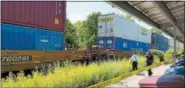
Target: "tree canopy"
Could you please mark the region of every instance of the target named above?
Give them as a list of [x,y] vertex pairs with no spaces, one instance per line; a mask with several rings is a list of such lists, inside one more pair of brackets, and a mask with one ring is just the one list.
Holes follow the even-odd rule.
[[128,20],[134,23],[135,21],[135,19],[130,15],[122,15],[123,18]]
[[151,31],[157,33],[158,34],[162,34],[162,31],[156,28],[153,27],[152,26]]
[[66,22],[67,27],[66,28],[66,44],[72,44],[80,46],[87,46],[90,42],[90,44],[94,44],[96,43],[98,23],[98,17],[102,14],[99,12],[94,12],[90,14],[89,14],[86,20],[80,21],[78,21],[73,24],[70,22],[71,21],[67,19]]

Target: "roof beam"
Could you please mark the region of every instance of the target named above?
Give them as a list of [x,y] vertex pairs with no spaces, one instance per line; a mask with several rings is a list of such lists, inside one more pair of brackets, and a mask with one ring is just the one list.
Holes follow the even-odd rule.
[[151,19],[155,19],[160,17],[164,14],[159,14],[151,16]]
[[[162,30],[164,29],[160,30],[164,32],[173,38],[174,35],[166,30]],[[182,38],[179,38],[179,36],[176,36],[176,39],[183,43],[183,42]]]
[[141,12],[146,13],[150,11],[155,10],[155,9],[156,8],[153,7],[149,8],[143,9],[143,11]]
[[174,26],[169,23],[163,23],[165,24],[161,24],[160,27],[163,28],[167,28],[172,27]]
[[[167,34],[172,37],[173,37],[173,34],[169,33],[167,30],[163,30],[165,28],[161,28],[161,26],[151,19],[145,15],[141,12],[139,11],[127,2],[125,1],[107,1],[107,3],[108,3],[119,9],[123,11],[125,11],[137,18],[147,23],[147,24],[151,24],[150,25],[159,29],[160,29]],[[181,41],[181,38],[179,38],[177,39]]]
[[184,9],[184,5],[180,5],[176,7],[171,9],[171,12],[176,12],[180,11]]
[[114,5],[116,7],[129,13],[132,15],[133,15],[139,19],[142,20],[147,23],[157,28],[161,27],[158,25],[158,24],[148,17],[141,12],[139,11],[127,2],[125,1],[108,1],[108,3]]
[[142,4],[144,1],[140,1],[142,2],[138,2],[137,4],[133,4],[134,6],[138,6]]
[[179,25],[178,27],[176,21],[171,12],[168,8],[164,3],[165,2],[159,1],[161,2],[153,2],[157,7],[169,20],[174,27],[174,28],[178,30],[181,34],[182,35],[184,36],[183,32],[180,28]]

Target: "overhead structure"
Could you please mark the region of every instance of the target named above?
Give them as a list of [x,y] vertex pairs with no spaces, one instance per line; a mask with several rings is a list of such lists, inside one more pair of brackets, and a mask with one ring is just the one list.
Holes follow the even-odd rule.
[[159,29],[167,34],[176,40],[176,39],[181,42],[185,44],[185,37],[184,20],[184,12],[185,2],[179,1],[142,1],[108,1],[108,3],[119,9],[123,11],[125,11],[137,18],[145,22],[150,25]]
[[172,37],[174,37],[174,30],[176,30],[176,37],[178,41],[184,42],[184,32],[185,34],[184,27],[184,2],[165,2],[161,1],[156,2],[152,1],[153,2],[145,1],[136,1],[138,2],[130,1],[132,2],[126,1],[108,1],[108,3],[109,3],[115,7],[119,8],[119,9],[127,12],[131,14],[135,17],[151,25],[152,26],[157,28],[161,30],[167,34]]

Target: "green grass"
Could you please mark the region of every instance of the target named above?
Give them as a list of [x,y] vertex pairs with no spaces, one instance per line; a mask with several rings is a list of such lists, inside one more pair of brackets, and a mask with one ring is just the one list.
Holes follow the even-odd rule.
[[[54,71],[54,73],[50,73],[46,75],[42,75],[41,73],[35,72],[33,73],[33,77],[30,76],[26,77],[22,75],[24,74],[19,74],[19,76],[15,79],[12,77],[11,76],[7,79],[2,79],[2,87],[66,87],[64,88],[73,87],[86,87],[115,77],[121,74],[130,72],[132,67],[131,68],[131,64],[130,60],[118,60],[114,61],[110,61],[102,62],[100,64],[96,63],[93,63],[87,66],[83,65],[80,65],[80,64],[76,66],[70,63],[66,63],[66,66],[64,67],[56,67]],[[140,56],[138,62],[139,68],[145,67],[145,57]],[[156,59],[155,62],[156,63],[160,62]]]

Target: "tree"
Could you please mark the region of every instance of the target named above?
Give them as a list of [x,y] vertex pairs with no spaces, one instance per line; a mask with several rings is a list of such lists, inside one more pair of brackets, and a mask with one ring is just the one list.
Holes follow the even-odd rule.
[[151,31],[157,33],[158,34],[162,34],[162,31],[156,28],[153,28],[152,26]]
[[122,18],[126,19],[134,23],[135,23],[135,19],[130,15],[123,15]]
[[95,43],[96,41],[97,36],[98,24],[98,17],[102,14],[99,12],[94,12],[90,14],[89,14],[85,24],[86,28],[86,32],[87,34],[86,38],[89,42],[90,40],[90,43]]
[[67,44],[77,45],[77,40],[78,38],[77,37],[76,30],[72,23],[71,23],[69,19],[67,19],[66,22],[66,29],[65,34],[66,44],[69,45]]
[[77,22],[73,24],[76,30],[77,39],[76,40],[79,46],[88,46],[88,44],[96,44],[97,33],[98,27],[98,17],[102,14],[99,12],[92,12],[92,13],[88,15],[87,19],[83,21],[77,21]]
[[78,22],[74,23],[74,27],[75,27],[78,39],[77,39],[79,47],[80,46],[85,46],[87,42],[86,37],[87,34],[86,33],[85,21],[76,21]]

